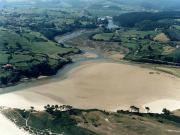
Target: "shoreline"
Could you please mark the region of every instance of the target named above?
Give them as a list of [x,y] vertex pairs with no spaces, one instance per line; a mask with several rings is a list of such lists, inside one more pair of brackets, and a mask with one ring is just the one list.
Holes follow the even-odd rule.
[[49,77],[57,74],[57,72],[67,65],[72,63],[72,60],[65,60],[61,63],[58,63],[54,69],[49,69],[49,73],[40,73],[40,69],[38,69],[39,76],[38,74],[37,78],[34,74],[34,77],[33,75],[29,78],[27,78],[24,74],[24,78],[21,72],[18,73],[20,74],[18,78],[19,78],[18,80],[12,83],[13,82],[9,83],[5,84],[7,85],[1,84],[0,85],[0,89],[16,86],[20,84],[28,81],[37,80],[39,79],[39,77],[45,76]]
[[[45,105],[50,104],[67,105],[71,105],[77,108],[84,109],[90,109],[94,108],[111,111],[113,110],[122,109],[126,110],[129,109],[129,106],[134,105],[141,108],[141,109],[145,106],[149,105],[152,112],[157,112],[155,109],[153,109],[156,104],[155,102],[159,100],[174,100],[180,101],[180,91],[178,94],[178,88],[180,88],[180,79],[165,73],[156,74],[155,70],[148,69],[136,66],[137,65],[120,64],[108,62],[82,62],[80,65],[74,68],[67,72],[65,79],[58,79],[54,82],[46,83],[31,87],[26,87],[20,91],[17,91],[1,95],[0,96],[0,106],[5,106],[14,108],[18,108],[27,109],[31,106],[33,106],[37,109],[42,110]],[[180,107],[176,106],[175,108],[170,107],[167,101],[164,107],[168,109],[179,109]],[[159,108],[158,112],[159,112],[164,108]],[[150,74],[150,72],[154,72],[154,74]],[[8,99],[14,99],[12,101]]]

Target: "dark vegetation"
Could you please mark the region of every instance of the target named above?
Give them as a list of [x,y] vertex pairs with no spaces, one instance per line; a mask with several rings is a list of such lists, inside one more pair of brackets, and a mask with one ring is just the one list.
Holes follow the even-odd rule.
[[175,27],[170,28],[172,29],[167,29],[165,32],[170,38],[172,41],[180,41],[180,30],[175,28]]
[[[133,27],[138,24],[143,22],[146,24],[148,24],[144,22],[145,21],[148,21],[146,20],[153,22],[155,21],[156,22],[154,25],[159,26],[157,25],[163,24],[163,23],[158,22],[158,24],[156,21],[165,19],[179,19],[180,17],[180,11],[168,11],[166,12],[158,12],[154,13],[150,12],[137,12],[127,13],[117,16],[116,16],[113,18],[115,22],[119,25],[123,26],[124,27]],[[153,26],[151,23],[148,25],[152,26],[151,25]],[[163,25],[161,26],[165,27]],[[165,24],[165,21],[164,23]]]

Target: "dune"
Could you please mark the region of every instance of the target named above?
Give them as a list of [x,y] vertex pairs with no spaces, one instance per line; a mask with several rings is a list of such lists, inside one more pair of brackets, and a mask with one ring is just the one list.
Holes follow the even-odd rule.
[[[37,109],[43,109],[43,106],[47,104],[66,104],[71,105],[75,107],[87,109],[92,108],[96,108],[106,110],[128,109],[130,105],[135,105],[142,108],[147,105],[155,101],[164,99],[171,100],[180,101],[180,79],[173,76],[165,73],[159,72],[149,69],[143,68],[133,65],[122,64],[103,62],[85,62],[78,67],[68,72],[68,75],[66,79],[54,82],[42,84],[37,86],[22,89],[24,90],[13,92],[8,94],[0,95],[0,105],[12,107],[30,108],[28,107],[33,106]],[[172,108],[176,109],[180,108],[180,104]],[[163,105],[158,108],[162,110]],[[156,106],[153,103],[150,107]],[[166,107],[169,107],[168,102]]]

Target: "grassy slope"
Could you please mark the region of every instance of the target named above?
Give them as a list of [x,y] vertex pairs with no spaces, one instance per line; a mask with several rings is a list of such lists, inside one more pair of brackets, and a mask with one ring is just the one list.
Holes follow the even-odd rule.
[[[26,30],[24,31],[20,34],[18,34],[12,31],[5,29],[1,28],[0,31],[1,40],[0,43],[0,49],[2,53],[1,54],[2,59],[1,60],[6,63],[7,63],[7,59],[6,61],[8,55],[13,53],[14,60],[12,60],[12,63],[20,61],[26,61],[32,59],[32,56],[28,55],[25,57],[22,56],[22,54],[29,53],[36,53],[34,54],[40,53],[48,55],[51,58],[56,58],[60,57],[57,55],[61,55],[72,51],[78,51],[75,49],[62,47],[56,43],[47,39],[39,33],[38,32],[26,31]],[[10,48],[12,49],[12,53],[10,52],[9,54],[8,50]],[[18,43],[20,47],[18,47]]]
[[37,112],[35,111],[29,115],[29,111],[24,112],[23,110],[15,109],[7,109],[2,111],[9,119],[13,120],[15,119],[18,126],[28,129],[25,125],[25,119],[29,118],[28,125],[30,125],[34,132],[39,129],[43,131],[45,135],[45,129],[50,130],[55,133],[63,133],[67,135],[92,135],[96,134],[101,135],[112,135],[110,134],[119,135],[120,132],[121,135],[125,135],[129,134],[134,135],[138,135],[142,134],[149,135],[178,135],[180,130],[180,117],[172,115],[169,116],[160,114],[138,114],[126,112],[110,113],[98,110],[82,110],[74,109],[70,111],[61,112],[58,114],[50,114],[46,112]]
[[[28,77],[32,77],[40,75],[42,74],[47,75],[56,72],[57,68],[61,66],[69,61],[69,60],[65,58],[64,59],[62,55],[70,53],[76,53],[80,50],[71,48],[65,48],[54,42],[49,40],[39,33],[30,31],[31,30],[23,29],[21,33],[16,33],[13,31],[7,29],[1,28],[0,29],[0,65],[1,65],[0,70],[1,74],[0,75],[0,79],[4,78],[2,79],[0,84],[6,84],[18,81],[21,76],[22,75]],[[38,70],[42,64],[46,64],[47,70],[40,73]],[[7,70],[3,68],[2,67],[2,66],[7,64],[11,64],[13,67],[13,69],[9,69]],[[16,74],[15,80],[9,80],[13,74]],[[30,72],[34,72],[35,74],[36,75],[32,74],[32,76]]]

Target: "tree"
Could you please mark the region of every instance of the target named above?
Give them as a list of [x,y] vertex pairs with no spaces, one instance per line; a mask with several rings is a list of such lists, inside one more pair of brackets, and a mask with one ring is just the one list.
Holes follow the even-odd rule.
[[131,112],[135,112],[139,113],[140,112],[140,108],[139,108],[135,106],[130,106],[130,108]]
[[136,106],[130,106],[130,111],[133,112],[134,111],[134,107]]
[[49,112],[47,113],[52,114],[54,110],[54,106],[50,106],[48,103],[48,105],[44,107],[46,112]]
[[153,47],[152,49],[151,45],[148,46],[148,51],[152,52],[153,51]]
[[164,115],[170,115],[171,113],[171,111],[165,108],[162,110],[162,111]]
[[147,112],[148,114],[150,110],[150,108],[149,107],[145,107],[145,108]]
[[34,107],[32,105],[30,108],[30,112],[33,112],[34,111]]
[[57,111],[59,107],[58,105],[55,105],[55,110]]
[[63,106],[59,106],[59,109],[62,111],[67,111],[73,109],[73,107],[69,105],[61,105]]
[[136,107],[135,110],[135,112],[139,113],[140,112],[140,108]]
[[47,108],[50,108],[50,105],[48,103]]
[[47,110],[47,106],[44,106],[45,112]]

